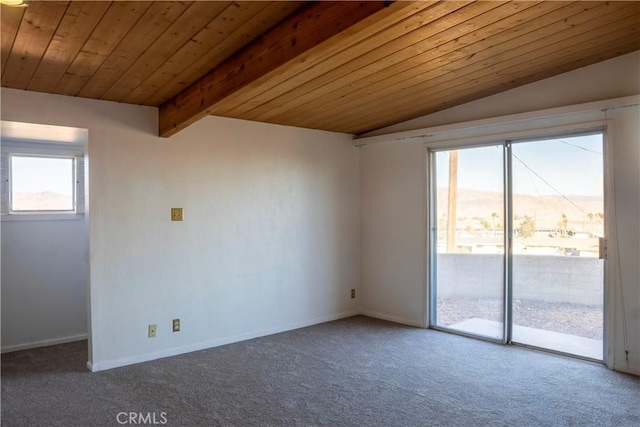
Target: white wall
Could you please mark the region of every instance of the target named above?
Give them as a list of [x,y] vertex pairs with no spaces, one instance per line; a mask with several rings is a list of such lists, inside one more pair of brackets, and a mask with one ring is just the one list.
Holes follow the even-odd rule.
[[[421,268],[426,269],[426,248],[418,243],[426,234],[425,222],[416,218],[424,218],[425,208],[421,201],[426,191],[426,152],[422,142],[398,142],[363,147],[361,155],[362,245],[362,263],[363,311],[412,324],[422,324],[426,308],[425,275],[420,275]],[[640,113],[637,106],[608,111],[607,141],[612,147],[615,184],[616,219],[620,232],[620,245],[623,291],[613,283],[615,323],[612,329],[614,353],[611,361],[618,369],[640,374],[640,203]],[[375,135],[464,122],[478,119],[632,95],[640,93],[640,51],[580,69],[483,99],[371,133]],[[629,364],[625,362],[621,298],[624,293],[629,355]],[[608,267],[613,268],[617,262],[611,261]]]
[[[348,135],[209,117],[169,139],[157,138],[157,111],[152,108],[28,92],[2,89],[2,119],[88,128],[88,152],[90,223],[90,280],[92,351],[91,368],[98,370],[194,350],[347,316],[358,312],[358,299],[350,300],[349,289],[359,287],[359,156]],[[171,207],[185,208],[185,222],[169,222]],[[158,324],[157,339],[147,339],[147,325]],[[171,319],[180,317],[182,332],[171,333]]]
[[[608,112],[607,142],[610,142],[613,178],[614,221],[611,222],[609,245],[612,256],[609,263],[609,282],[614,302],[614,326],[613,363],[616,369],[627,371],[640,375],[640,107],[636,106],[632,108],[623,108]],[[625,340],[629,355],[629,363],[625,359]],[[640,76],[640,64],[637,69]],[[627,321],[623,323],[623,314]],[[619,256],[620,269],[617,262]]]
[[76,340],[85,338],[87,333],[87,255],[84,222],[80,220],[60,220],[56,221],[1,221],[1,267],[2,351],[9,351]]
[[425,306],[425,266],[424,262],[425,244],[425,202],[426,198],[425,175],[426,151],[422,144],[405,144],[401,145],[379,145],[361,148],[361,247],[362,309],[364,314],[417,326],[424,326]]

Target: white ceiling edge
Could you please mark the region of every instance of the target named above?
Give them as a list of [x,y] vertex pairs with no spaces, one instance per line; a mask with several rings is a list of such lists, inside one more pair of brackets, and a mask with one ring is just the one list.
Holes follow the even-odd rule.
[[0,135],[3,140],[66,144],[79,145],[84,145],[87,140],[87,129],[71,127],[7,121],[0,121]]

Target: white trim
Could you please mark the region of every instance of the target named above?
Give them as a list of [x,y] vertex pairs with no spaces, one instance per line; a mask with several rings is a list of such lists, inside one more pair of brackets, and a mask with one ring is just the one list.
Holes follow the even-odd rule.
[[422,264],[423,292],[422,298],[423,302],[423,306],[422,327],[426,327],[430,326],[431,307],[429,303],[431,290],[430,288],[429,265],[430,247],[429,249],[430,239],[430,232],[429,228],[430,224],[430,201],[429,199],[430,195],[429,184],[430,180],[429,158],[429,151],[425,145],[422,155],[424,164],[422,172],[422,202],[424,231],[423,236],[423,260]]
[[80,220],[84,219],[84,214],[80,213],[68,212],[63,212],[61,213],[18,213],[4,214],[0,215],[0,221],[41,221]]
[[58,338],[39,341],[35,342],[12,345],[8,346],[3,346],[1,350],[1,354],[12,352],[31,349],[45,347],[67,343],[79,341],[87,339],[88,335],[87,332],[83,334],[75,335],[71,336]]
[[603,158],[604,212],[605,216],[604,221],[605,252],[603,286],[603,361],[608,369],[614,369],[615,355],[615,323],[616,275],[618,271],[616,263],[618,258],[617,247],[616,217],[617,213],[615,203],[613,159],[613,127],[609,125],[603,135]]
[[392,322],[406,325],[420,328],[424,328],[426,327],[422,321],[417,321],[413,319],[384,314],[382,313],[366,310],[362,310],[359,314],[370,317],[388,321]]
[[[472,130],[476,132],[480,128],[510,125],[518,126],[530,121],[560,117],[568,115],[577,115],[587,113],[601,112],[608,109],[640,104],[640,95],[625,97],[541,110],[498,117],[471,121],[406,131],[366,137],[354,137],[353,144],[357,146],[382,143],[397,142],[407,142],[417,139],[432,138],[436,136],[440,139],[451,139],[451,137],[442,134]],[[531,129],[531,125],[524,128]]]
[[[82,151],[75,151],[51,149],[34,149],[28,144],[21,144],[14,146],[1,146],[1,151],[3,167],[0,178],[3,186],[0,196],[2,200],[2,206],[0,210],[0,221],[33,221],[72,220],[81,219],[84,212],[86,199],[85,190],[85,157]],[[12,167],[13,157],[20,158],[55,159],[67,159],[72,161],[72,178],[71,176],[73,208],[68,210],[47,210],[13,211],[13,199]],[[82,183],[78,178],[82,178]]]
[[585,133],[604,131],[607,124],[605,120],[594,120],[592,121],[582,122],[558,126],[534,126],[525,130],[514,130],[475,136],[464,137],[456,139],[425,141],[425,145],[430,149],[449,149],[462,147],[466,148],[470,148],[487,144],[502,144],[508,140],[515,142],[558,137],[567,135],[574,136]]
[[337,320],[357,315],[360,313],[354,310],[320,317],[304,321],[296,322],[281,326],[256,331],[244,334],[217,339],[175,348],[167,349],[131,357],[101,361],[100,362],[92,361],[88,362],[87,366],[92,372],[96,372],[163,358],[207,349],[233,343],[289,331],[331,321]]

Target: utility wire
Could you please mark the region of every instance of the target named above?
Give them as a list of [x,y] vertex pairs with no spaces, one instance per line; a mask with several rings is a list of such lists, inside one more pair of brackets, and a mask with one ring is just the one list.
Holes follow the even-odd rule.
[[531,182],[535,192],[538,197],[541,197],[541,195],[537,188],[537,186],[534,179],[533,178],[531,171],[530,172],[529,170],[527,175]]
[[516,159],[526,168],[541,180],[554,191],[564,199],[586,215],[588,215],[588,213],[578,205],[558,190],[527,164],[522,160],[514,153],[512,151],[512,156]]
[[589,149],[578,145],[576,144],[570,143],[566,141],[561,139],[557,139],[558,142],[577,148],[582,150],[600,155],[603,155],[603,153],[598,151]]

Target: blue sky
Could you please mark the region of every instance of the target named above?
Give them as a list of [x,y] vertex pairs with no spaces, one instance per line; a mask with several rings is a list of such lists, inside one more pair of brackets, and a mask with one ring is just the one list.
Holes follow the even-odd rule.
[[[514,194],[541,195],[559,195],[553,188],[565,195],[603,196],[603,152],[602,135],[594,135],[560,138],[512,144],[513,160],[513,190]],[[458,188],[500,192],[503,186],[502,179],[503,160],[502,145],[459,150],[458,171]],[[438,152],[437,157],[437,177],[439,185],[445,187],[448,179],[448,152]]]

